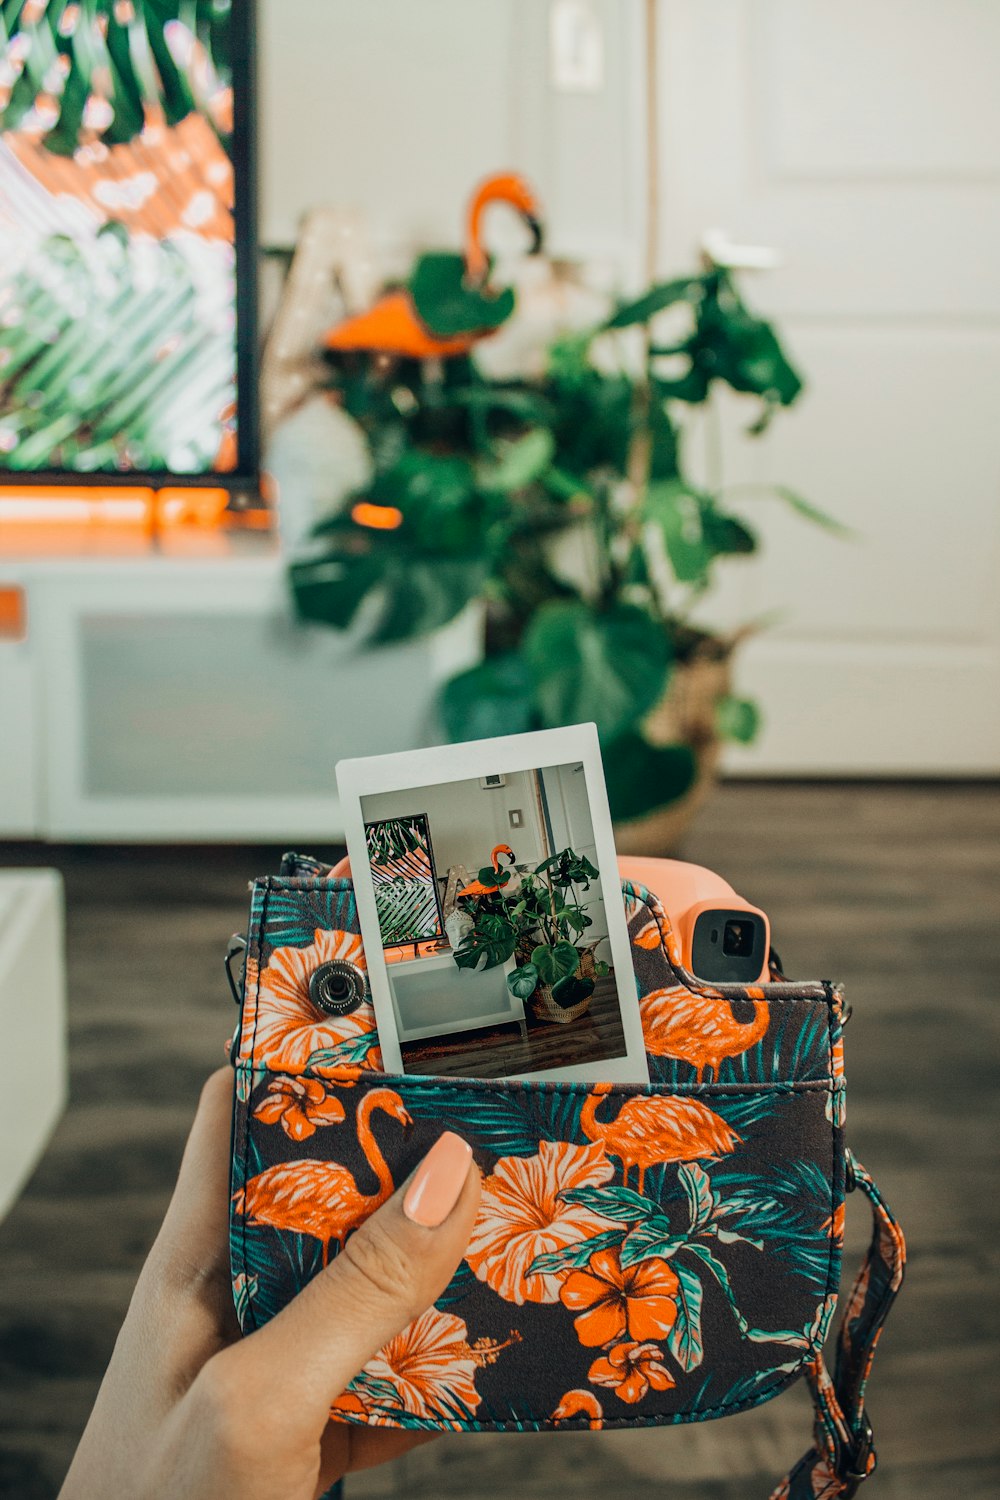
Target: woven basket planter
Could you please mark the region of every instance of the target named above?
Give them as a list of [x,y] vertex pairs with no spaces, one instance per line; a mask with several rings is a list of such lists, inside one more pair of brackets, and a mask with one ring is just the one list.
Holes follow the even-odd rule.
[[[576,1020],[589,1009],[592,999],[592,994],[570,1007],[563,1007],[552,998],[552,987],[540,981],[530,999],[540,1019],[562,1024]],[[580,961],[576,973],[582,978],[596,978],[595,945],[579,949]],[[529,962],[533,945],[525,944],[518,947],[517,956],[520,965]]]
[[715,725],[716,703],[730,691],[730,644],[712,640],[697,654],[675,667],[667,692],[643,723],[643,732],[652,744],[663,745],[680,742],[689,744],[694,751],[697,769],[694,783],[681,798],[641,818],[615,823],[616,848],[619,854],[665,856],[676,851],[698,811],[716,785],[721,747]]

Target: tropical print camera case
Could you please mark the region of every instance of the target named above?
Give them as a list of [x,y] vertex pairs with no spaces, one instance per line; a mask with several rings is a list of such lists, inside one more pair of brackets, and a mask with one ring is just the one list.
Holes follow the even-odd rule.
[[[309,981],[319,966],[340,959],[366,969],[353,888],[310,859],[286,855],[281,875],[254,882],[236,1041],[231,1223],[233,1294],[244,1333],[263,1325],[342,1248],[345,1238],[402,1183],[441,1133],[453,1129],[469,1140],[483,1176],[482,1204],[466,1257],[441,1299],[377,1355],[337,1402],[332,1415],[345,1422],[455,1431],[615,1428],[707,1420],[760,1404],[805,1375],[816,1404],[815,1444],[773,1494],[793,1499],[850,1495],[876,1463],[863,1398],[875,1341],[903,1274],[903,1236],[868,1175],[844,1148],[843,995],[828,983],[705,986],[682,968],[667,915],[650,891],[622,885],[650,1068],[650,1086],[456,1080],[382,1073],[370,997],[345,1016],[326,1015],[312,1000]],[[875,1232],[842,1322],[832,1377],[821,1354],[836,1309],[846,1192],[856,1187],[872,1202]]]

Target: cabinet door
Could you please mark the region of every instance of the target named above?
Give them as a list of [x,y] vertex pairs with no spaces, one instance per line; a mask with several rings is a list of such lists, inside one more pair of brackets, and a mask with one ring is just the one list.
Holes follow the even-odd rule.
[[151,565],[49,577],[38,585],[43,622],[49,836],[55,838],[305,840],[325,845],[342,837],[334,769],[338,758],[408,748],[427,741],[432,731],[432,703],[435,683],[470,660],[477,638],[468,617],[432,639],[369,653],[332,631],[297,627],[288,619],[279,567],[232,562],[219,566]]

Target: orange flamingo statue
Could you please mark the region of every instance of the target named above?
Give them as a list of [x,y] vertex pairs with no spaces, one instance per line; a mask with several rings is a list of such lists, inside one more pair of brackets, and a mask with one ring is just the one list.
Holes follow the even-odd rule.
[[597,1083],[591,1091],[582,1109],[580,1123],[582,1130],[591,1141],[603,1143],[605,1151],[621,1159],[626,1181],[631,1166],[638,1167],[638,1190],[641,1195],[645,1168],[661,1163],[713,1157],[731,1152],[740,1139],[727,1123],[699,1100],[674,1096],[640,1096],[627,1099],[612,1122],[597,1122],[596,1113],[602,1100],[612,1089],[611,1083]]
[[640,998],[640,1010],[647,1051],[654,1055],[675,1058],[688,1062],[696,1068],[699,1083],[710,1068],[717,1075],[721,1060],[744,1053],[767,1033],[770,1019],[769,1004],[762,1000],[753,1000],[753,1018],[747,1022],[737,1021],[730,1001],[720,996],[693,993],[679,987],[654,991]]
[[566,1392],[552,1414],[552,1421],[559,1422],[580,1415],[585,1415],[589,1418],[588,1425],[591,1430],[600,1430],[603,1425],[603,1409],[595,1395],[589,1391],[577,1388]]
[[297,1232],[319,1240],[323,1246],[323,1266],[327,1264],[331,1239],[342,1245],[348,1233],[391,1196],[394,1189],[391,1173],[371,1128],[370,1117],[375,1110],[382,1110],[405,1127],[413,1123],[398,1094],[388,1089],[376,1089],[367,1094],[357,1111],[357,1136],[379,1186],[374,1196],[361,1193],[350,1171],[336,1163],[312,1159],[277,1163],[250,1180],[234,1199],[237,1211],[247,1215],[249,1222]]
[[[487,884],[478,879],[471,882],[456,893],[458,897],[473,896],[483,896],[497,893],[501,888],[501,883]],[[491,864],[495,873],[499,874],[501,856],[506,856],[512,867],[515,860],[514,852],[508,844],[499,844],[492,849],[491,856]]]
[[478,340],[495,331],[496,319],[490,317],[490,307],[496,300],[486,284],[489,262],[482,235],[484,212],[494,201],[508,205],[521,215],[533,233],[532,253],[541,248],[542,238],[538,204],[530,187],[517,173],[501,173],[486,179],[473,194],[468,208],[464,255],[437,257],[438,266],[454,276],[456,291],[470,299],[470,316],[474,316],[476,291],[480,293],[482,323],[447,336],[436,334],[422,321],[409,288],[399,288],[384,293],[370,309],[333,327],[324,338],[326,348],[337,351],[358,351],[413,358],[441,358],[467,353]]

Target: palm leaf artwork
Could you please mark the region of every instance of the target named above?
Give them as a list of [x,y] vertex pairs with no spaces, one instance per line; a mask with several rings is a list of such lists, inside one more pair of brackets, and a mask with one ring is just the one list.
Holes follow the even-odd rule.
[[366,824],[366,838],[383,947],[390,947],[432,939],[443,934],[443,921],[435,878],[428,821],[424,814],[416,814]]
[[230,0],[0,0],[0,467],[23,473],[40,470],[201,472],[234,467],[231,425],[235,379],[233,174],[228,149],[233,117],[229,51]]

